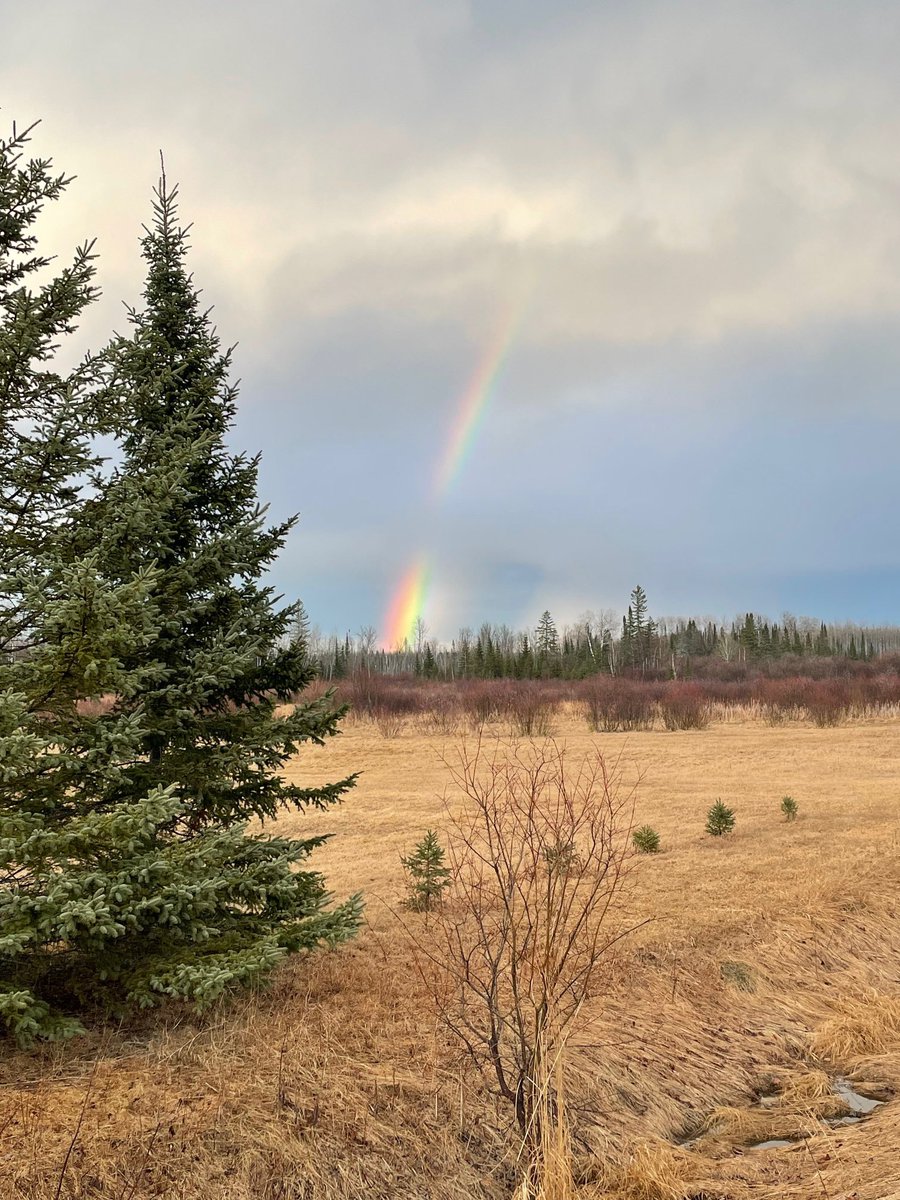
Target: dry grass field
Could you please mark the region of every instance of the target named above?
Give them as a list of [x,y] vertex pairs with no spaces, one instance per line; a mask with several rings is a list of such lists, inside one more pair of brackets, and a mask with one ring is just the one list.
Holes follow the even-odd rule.
[[[579,1196],[639,1200],[770,1197],[882,1200],[900,1195],[900,1124],[892,1108],[900,1083],[900,720],[879,718],[825,730],[794,722],[774,729],[750,717],[721,720],[704,732],[592,734],[574,713],[558,718],[556,735],[572,757],[599,746],[638,787],[635,818],[660,830],[663,853],[635,858],[627,902],[629,919],[647,920],[611,960],[605,992],[584,1015],[567,1062]],[[368,722],[347,722],[343,736],[290,766],[307,781],[363,770],[357,789],[338,812],[283,818],[284,833],[337,835],[314,859],[338,896],[360,888],[367,894],[367,927],[351,947],[287,964],[268,990],[204,1017],[157,1016],[41,1053],[5,1054],[0,1065],[0,1197],[209,1200],[334,1200],[352,1197],[447,1200],[511,1196],[517,1171],[511,1116],[450,1042],[418,977],[407,929],[426,918],[401,912],[404,884],[399,856],[459,798],[448,790],[448,766],[461,736],[430,736],[411,722],[389,739]],[[847,1113],[828,1086],[834,1075],[849,1076],[862,1092],[887,1102],[859,1124],[830,1127],[821,1119]],[[734,835],[716,840],[704,834],[705,812],[718,796],[735,808]],[[786,824],[778,806],[786,792],[799,802],[799,820]],[[802,1138],[786,1148],[749,1149],[767,1138]]]

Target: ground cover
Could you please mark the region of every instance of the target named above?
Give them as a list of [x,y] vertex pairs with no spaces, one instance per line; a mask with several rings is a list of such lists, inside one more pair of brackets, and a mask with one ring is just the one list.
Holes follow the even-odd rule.
[[[623,948],[569,1056],[568,1071],[577,1135],[573,1151],[584,1197],[778,1196],[883,1199],[900,1192],[900,1131],[891,1104],[900,1082],[900,851],[896,835],[900,792],[900,721],[879,716],[828,729],[797,721],[777,727],[737,712],[701,731],[592,733],[580,712],[564,708],[554,716],[555,734],[573,756],[598,745],[638,787],[635,819],[660,831],[661,853],[635,859],[629,917],[649,920]],[[444,758],[455,753],[461,733],[424,732],[420,719],[405,719],[389,738],[371,721],[349,722],[340,738],[289,766],[289,773],[310,783],[362,767],[360,784],[340,811],[280,820],[284,833],[335,833],[316,862],[339,897],[361,886],[368,900],[365,932],[351,948],[286,965],[272,988],[201,1020],[173,1014],[127,1025],[40,1054],[5,1053],[0,1068],[0,1194],[25,1197],[212,1198],[383,1196],[450,1198],[509,1196],[516,1175],[516,1138],[510,1113],[490,1096],[441,1027],[416,972],[406,927],[426,920],[401,908],[405,885],[400,860],[427,828],[441,829],[444,799],[453,805]],[[885,1103],[857,1125],[824,1124],[847,1113],[831,1087],[839,1075]],[[707,810],[720,796],[737,815],[734,833],[713,839],[704,832]],[[798,803],[798,819],[787,823],[779,805],[787,793]],[[796,1139],[788,1146],[751,1151],[755,1141]],[[507,724],[487,725],[484,736],[508,736]]]

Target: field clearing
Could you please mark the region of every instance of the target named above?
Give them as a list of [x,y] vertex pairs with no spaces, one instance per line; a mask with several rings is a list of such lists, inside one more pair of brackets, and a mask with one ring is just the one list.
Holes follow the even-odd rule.
[[[661,832],[663,854],[635,859],[628,917],[649,920],[625,945],[570,1057],[572,1097],[578,1107],[581,1194],[647,1200],[698,1197],[886,1200],[900,1194],[900,1127],[890,1099],[900,1087],[900,720],[875,718],[829,729],[730,718],[701,732],[594,734],[571,712],[557,720],[557,736],[573,757],[597,746],[620,763],[627,784],[639,779],[635,818]],[[427,827],[442,828],[448,769],[460,738],[426,735],[411,721],[392,739],[360,720],[325,748],[308,750],[288,772],[310,783],[362,769],[360,784],[337,811],[281,819],[280,833],[337,835],[314,859],[338,897],[361,888],[367,895],[367,927],[356,945],[285,966],[271,989],[204,1019],[159,1017],[40,1054],[8,1055],[0,1068],[0,1196],[61,1197],[145,1198],[429,1197],[442,1200],[509,1195],[515,1168],[510,1114],[495,1102],[440,1029],[416,973],[405,927],[425,919],[399,910],[404,892],[400,859]],[[836,1114],[824,1079],[845,1074],[886,1104],[861,1125],[825,1129],[816,1117]],[[706,811],[718,796],[735,809],[738,826],[729,838],[711,840],[703,831]],[[746,1152],[745,1142],[811,1132],[814,1136],[787,1149]],[[723,1110],[693,1151],[676,1147],[677,1138],[699,1132],[716,1109]],[[778,807],[785,792],[799,801],[799,819],[787,825]],[[782,1097],[769,1111],[753,1103],[775,1083]]]

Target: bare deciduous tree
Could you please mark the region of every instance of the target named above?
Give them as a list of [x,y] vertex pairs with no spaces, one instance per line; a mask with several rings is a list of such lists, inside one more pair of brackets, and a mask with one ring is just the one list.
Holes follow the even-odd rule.
[[586,1001],[602,987],[610,950],[628,930],[616,902],[627,876],[635,790],[623,786],[617,765],[611,770],[598,751],[574,763],[555,741],[486,744],[479,739],[474,745],[463,743],[448,768],[465,801],[459,808],[448,807],[447,845],[451,879],[446,902],[420,941],[443,1020],[515,1111],[531,1169],[539,1169],[548,1113],[564,1124],[553,1083],[567,1039]]

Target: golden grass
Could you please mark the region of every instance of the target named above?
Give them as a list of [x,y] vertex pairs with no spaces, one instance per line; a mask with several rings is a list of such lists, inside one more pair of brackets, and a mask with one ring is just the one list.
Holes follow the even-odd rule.
[[[900,996],[896,933],[900,890],[897,819],[900,796],[900,722],[874,719],[831,730],[730,719],[703,732],[594,735],[570,712],[556,722],[572,754],[597,745],[621,760],[628,780],[641,776],[636,819],[661,831],[663,853],[637,859],[628,919],[651,919],[616,958],[609,986],[567,1052],[575,1178],[550,1195],[665,1200],[703,1193],[738,1200],[752,1196],[880,1200],[900,1191],[900,1125],[887,1104],[862,1125],[826,1131],[817,1118],[837,1114],[827,1073],[849,1071],[887,1096],[900,1085]],[[360,784],[338,812],[284,817],[282,832],[337,834],[314,860],[338,896],[361,887],[368,897],[367,926],[353,947],[288,964],[269,990],[201,1019],[169,1013],[40,1053],[6,1053],[0,1063],[0,1196],[36,1200],[67,1198],[213,1200],[347,1200],[351,1197],[447,1200],[512,1196],[517,1183],[516,1139],[511,1114],[490,1095],[437,1025],[397,915],[405,891],[399,858],[429,826],[440,828],[447,775],[441,759],[456,741],[406,724],[395,739],[357,721],[339,739],[291,764],[290,774],[314,782],[362,768]],[[703,833],[706,810],[719,795],[736,811],[734,835],[712,840]],[[786,1130],[813,1136],[790,1150],[745,1152],[745,1142]],[[789,826],[778,809],[785,792],[799,800],[800,817]],[[695,1150],[680,1150],[672,1141],[708,1129]],[[745,965],[754,990],[745,987],[722,963]],[[780,1096],[771,1109],[755,1102],[759,1091]]]
[[871,989],[858,998],[852,997],[842,1000],[835,1015],[827,1020],[817,1029],[811,1044],[814,1052],[825,1059],[839,1063],[858,1058],[865,1055],[884,1054],[900,1048],[900,996],[885,995]]

